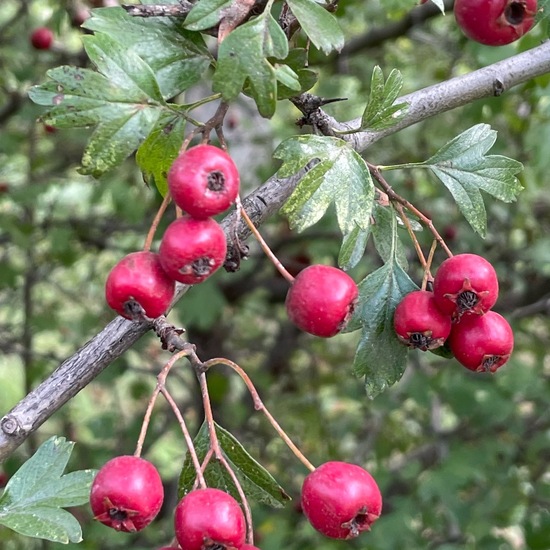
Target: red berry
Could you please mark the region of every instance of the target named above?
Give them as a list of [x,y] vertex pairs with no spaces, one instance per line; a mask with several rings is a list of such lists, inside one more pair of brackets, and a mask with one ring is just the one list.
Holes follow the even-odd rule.
[[129,319],[139,319],[144,313],[147,317],[155,318],[165,313],[173,298],[175,291],[175,283],[162,269],[159,256],[153,252],[145,251],[139,251],[127,255],[115,265],[107,277],[105,289],[106,300],[109,306],[123,316]]
[[489,310],[495,303],[498,297],[498,281],[496,273],[493,267],[486,259],[474,254],[460,254],[447,259],[440,266],[434,278],[433,291],[438,308],[444,313],[448,314],[456,321],[466,314],[482,314]]
[[159,474],[153,464],[139,457],[126,455],[116,457],[107,462],[99,471],[92,484],[90,498],[90,504],[96,520],[118,531],[132,532],[141,530],[151,523],[160,510],[164,496],[163,485]]
[[175,203],[183,210],[195,218],[206,218],[220,213],[228,209],[235,200],[239,190],[239,173],[231,157],[224,151],[217,147],[209,145],[198,145],[186,151],[176,158],[170,169],[167,177],[171,195]]
[[320,532],[329,537],[337,539],[349,539],[357,537],[361,531],[369,530],[371,525],[379,518],[382,508],[382,497],[376,482],[370,474],[358,465],[343,462],[334,461],[323,464],[306,477],[303,484],[301,498],[302,508],[304,513],[313,527]]
[[182,498],[176,507],[174,521],[175,533],[182,550],[227,550],[240,549],[245,542],[246,530],[246,523],[244,515],[237,501],[226,492],[213,488],[206,488],[192,491]]
[[357,286],[352,278],[343,271],[337,268],[325,265],[316,264],[307,267],[298,273],[286,296],[286,307],[288,315],[291,321],[302,330],[320,337],[331,337],[343,330],[353,311],[358,294]]
[[35,49],[44,50],[50,49],[53,42],[54,36],[52,30],[46,27],[39,27],[34,30],[31,34],[30,39],[32,45]]
[[457,23],[464,33],[471,39],[486,45],[497,46],[508,44],[520,38],[533,27],[537,10],[537,0],[456,0],[454,6],[454,12]]
[[227,250],[226,237],[220,225],[214,220],[210,218],[199,220],[184,215],[170,224],[166,230],[162,239],[159,250],[160,261],[167,274],[175,280],[185,284],[198,284],[210,276],[223,264]]
[[434,349],[444,344],[451,331],[451,317],[443,313],[438,309],[433,293],[425,290],[419,290],[407,294],[397,306],[394,316],[394,327],[400,341],[407,346],[425,351],[430,349]]
[[468,369],[478,372],[494,372],[507,362],[512,352],[514,344],[514,338],[512,329],[506,319],[494,311],[490,311],[481,316],[465,316],[460,322],[453,326],[448,342],[451,350],[457,360]]

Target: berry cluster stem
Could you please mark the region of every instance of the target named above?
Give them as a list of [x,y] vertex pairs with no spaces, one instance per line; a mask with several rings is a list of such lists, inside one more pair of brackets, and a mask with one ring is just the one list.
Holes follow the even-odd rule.
[[180,426],[198,476],[201,487],[207,487],[201,471],[200,463],[197,456],[190,433],[178,407],[165,385],[168,374],[175,363],[183,357],[189,356],[191,352],[191,348],[186,348],[173,355],[161,370],[157,377],[157,383],[149,401],[142,424],[135,451],[133,456],[140,457],[142,452],[144,442],[154,406],[160,392],[168,402],[176,417]]
[[226,459],[221,449],[216,431],[206,378],[205,370],[197,373],[200,387],[206,421],[208,428],[210,440],[211,452],[207,454],[202,466],[197,471],[197,476],[205,469],[212,454],[219,461],[229,474],[236,488],[242,503],[246,520],[247,526],[248,539],[251,545],[253,542],[253,526],[251,509],[241,484],[238,478]]
[[272,426],[281,438],[299,460],[303,463],[305,467],[311,471],[315,470],[315,466],[310,462],[293,442],[269,411],[261,399],[255,387],[247,373],[239,365],[228,359],[224,358],[213,358],[203,363],[203,368],[206,370],[217,364],[222,364],[228,366],[238,374],[246,385],[253,400],[255,410],[262,412],[266,417]]
[[[426,216],[411,203],[407,200],[396,193],[382,175],[379,167],[368,162],[367,165],[371,174],[378,184],[381,186],[392,202],[399,204],[416,216],[425,227],[433,234],[436,241],[444,250],[448,257],[453,257],[453,254],[445,242],[445,241],[433,224],[432,220]],[[416,242],[416,237],[413,237],[413,242]]]

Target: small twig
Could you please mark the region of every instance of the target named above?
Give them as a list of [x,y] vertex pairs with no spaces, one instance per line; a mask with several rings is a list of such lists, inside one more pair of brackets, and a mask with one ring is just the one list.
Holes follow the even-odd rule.
[[426,267],[425,269],[421,287],[423,291],[427,288],[428,282],[433,281],[433,277],[430,270],[433,259],[437,245],[437,241],[434,239],[432,243],[428,257],[426,263]]
[[371,163],[367,162],[367,165],[371,174],[381,186],[391,200],[403,206],[417,217],[423,225],[425,225],[434,236],[437,242],[444,250],[448,257],[454,256],[442,237],[433,224],[432,220],[419,211],[414,205],[404,198],[397,194],[387,182],[381,174],[379,168]]
[[247,387],[253,400],[255,410],[262,412],[266,417],[280,437],[286,444],[297,458],[311,471],[315,470],[315,466],[309,461],[294,443],[271,414],[261,399],[255,387],[247,373],[237,364],[230,360],[225,358],[213,358],[203,363],[203,368],[205,371],[211,367],[218,364],[222,364],[227,366],[234,370],[241,378]]
[[143,249],[145,251],[149,251],[151,247],[153,239],[159,224],[171,200],[170,192],[167,192],[159,208],[151,225],[147,234]]
[[240,202],[238,196],[236,201],[239,208],[240,214],[259,243],[264,252],[275,266],[281,275],[291,284],[294,282],[294,277],[287,271],[275,254],[274,254],[253,223]]
[[179,0],[179,4],[169,5],[164,4],[150,5],[120,5],[129,15],[139,17],[186,17],[193,7],[193,3],[186,0]]

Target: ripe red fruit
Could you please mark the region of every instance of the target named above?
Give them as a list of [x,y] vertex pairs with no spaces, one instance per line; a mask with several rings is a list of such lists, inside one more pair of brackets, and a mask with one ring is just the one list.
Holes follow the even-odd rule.
[[141,530],[151,523],[160,510],[164,496],[163,485],[159,474],[154,465],[140,457],[126,455],[113,458],[100,469],[93,482],[90,495],[90,504],[96,520],[118,531],[132,532]]
[[498,297],[498,281],[496,273],[490,262],[480,256],[473,254],[460,254],[447,259],[440,266],[434,278],[433,285],[434,296],[438,307],[442,312],[452,316],[453,320],[457,321],[465,314],[482,314],[489,310],[495,303]]
[[302,330],[320,337],[331,337],[343,330],[353,311],[358,294],[357,286],[353,279],[345,272],[337,268],[325,265],[316,264],[307,267],[298,273],[286,296],[286,307],[288,315],[291,321]]
[[512,352],[514,344],[514,338],[512,329],[506,319],[494,311],[490,311],[481,316],[465,316],[460,322],[453,326],[448,342],[449,346],[455,357],[461,364],[472,371],[481,372],[494,372],[507,362]]
[[239,549],[245,544],[246,528],[246,523],[244,515],[238,503],[232,496],[225,492],[214,488],[206,488],[192,491],[182,498],[176,507],[174,521],[175,533],[182,550],[228,550]]
[[226,237],[220,225],[214,220],[210,218],[199,220],[184,215],[170,224],[163,235],[159,250],[159,255],[161,264],[166,273],[173,279],[185,284],[198,284],[210,276],[222,265],[226,255],[227,249]]
[[163,271],[158,254],[143,250],[139,252],[132,252],[120,260],[110,272],[105,283],[105,297],[109,306],[122,316],[131,319],[141,320],[144,313],[147,317],[154,318],[165,313],[174,296],[175,290],[175,282]]
[[232,159],[226,152],[217,147],[204,144],[189,149],[175,159],[168,173],[167,179],[172,199],[183,210],[195,218],[206,218],[220,213],[228,209],[235,200],[239,190],[239,174],[237,168]]
[[54,35],[51,29],[44,27],[39,27],[34,30],[31,34],[30,39],[32,45],[35,49],[44,50],[50,49],[54,39]]
[[436,348],[444,344],[451,331],[451,317],[443,313],[438,309],[433,293],[425,290],[419,290],[407,294],[396,307],[394,318],[394,327],[400,341],[407,346],[424,351]]
[[151,251],[139,251],[127,255],[114,266],[107,278],[105,288],[106,300],[109,306],[123,316],[129,319],[139,319],[143,313],[148,317],[155,318],[165,313],[174,296],[175,290],[175,283],[162,269],[159,256]]
[[533,27],[537,10],[537,0],[456,0],[454,6],[454,12],[457,23],[464,33],[471,39],[486,45],[497,46],[508,44],[520,38]]
[[336,461],[331,461],[323,464],[306,477],[303,484],[301,498],[302,509],[312,526],[320,532],[329,537],[337,539],[349,539],[357,537],[361,531],[370,530],[370,526],[379,518],[382,508],[382,497],[376,481],[369,473],[358,465]]

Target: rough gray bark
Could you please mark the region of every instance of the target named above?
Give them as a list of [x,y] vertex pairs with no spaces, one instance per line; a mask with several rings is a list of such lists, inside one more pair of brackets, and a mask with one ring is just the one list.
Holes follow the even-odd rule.
[[[72,356],[67,359],[45,380],[24,398],[0,420],[0,462],[8,456],[65,403],[85,387],[104,369],[128,349],[152,327],[147,323],[137,324],[117,317]],[[550,41],[538,47],[477,71],[407,95],[397,101],[409,103],[408,115],[392,128],[378,132],[362,132],[345,137],[359,151],[363,151],[370,145],[388,135],[430,117],[469,103],[477,99],[501,94],[510,88],[550,71]],[[270,216],[277,211],[291,194],[299,179],[299,175],[285,179],[272,177],[244,201],[245,208],[256,225],[260,225]],[[330,128],[340,130],[358,128],[358,120],[339,123],[319,110],[309,114],[311,120],[330,132]],[[248,239],[250,232],[241,219],[237,225],[237,235],[242,240]],[[228,235],[235,226],[235,214],[231,214],[224,221],[224,227]],[[178,290],[178,298],[187,290],[181,285]]]

